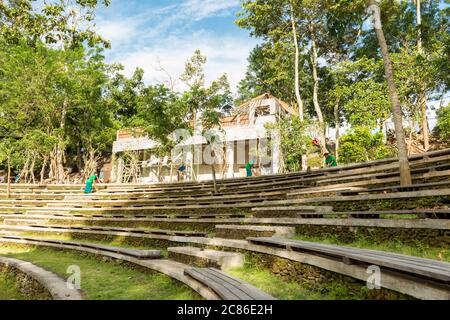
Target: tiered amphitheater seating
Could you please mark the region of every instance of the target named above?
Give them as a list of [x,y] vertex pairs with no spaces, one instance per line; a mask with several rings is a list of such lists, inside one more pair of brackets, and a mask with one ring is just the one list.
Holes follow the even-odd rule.
[[[406,243],[421,241],[428,245],[448,248],[450,240],[450,149],[410,157],[414,185],[407,187],[399,187],[398,163],[392,159],[314,171],[248,178],[228,179],[219,182],[219,193],[214,194],[212,182],[192,182],[151,184],[100,185],[97,193],[85,195],[81,185],[13,185],[8,199],[5,184],[0,186],[0,243],[29,243],[48,246],[55,235],[91,242],[93,252],[110,255],[114,258],[124,258],[142,264],[143,260],[123,252],[96,247],[95,241],[110,241],[118,239],[132,245],[144,245],[150,249],[169,250],[169,259],[146,259],[144,264],[187,284],[207,298],[226,298],[231,296],[209,289],[213,286],[232,286],[228,281],[238,284],[237,280],[224,280],[223,275],[206,270],[185,272],[187,266],[205,260],[205,266],[221,267],[229,255],[223,251],[237,250],[270,255],[311,265],[364,281],[364,268],[370,263],[377,263],[391,275],[383,287],[418,298],[450,298],[449,282],[450,264],[430,261],[430,268],[436,267],[443,277],[424,277],[422,271],[425,261],[412,257],[389,255],[379,251],[371,251],[369,256],[381,258],[373,260],[344,256],[350,249],[338,246],[320,247],[313,243],[292,246],[290,240],[269,241],[267,237],[286,239],[299,235],[324,237],[334,235],[344,240],[363,235],[375,241],[388,241],[394,237]],[[78,246],[58,240],[52,244],[78,250],[87,250],[87,246]],[[369,253],[360,249],[351,249],[352,254],[367,257]],[[199,251],[197,247],[215,247],[212,251]],[[407,271],[402,267],[407,264],[411,266]],[[380,263],[384,259],[395,263]],[[204,278],[213,277],[205,283]]]

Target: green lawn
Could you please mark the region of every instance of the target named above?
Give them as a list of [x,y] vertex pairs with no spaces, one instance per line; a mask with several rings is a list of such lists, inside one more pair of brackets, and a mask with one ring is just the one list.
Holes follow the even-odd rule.
[[150,274],[119,265],[113,262],[105,262],[90,256],[85,256],[72,252],[65,252],[44,248],[23,248],[2,246],[0,249],[0,254],[6,256],[28,261],[56,273],[65,278],[69,276],[66,272],[69,266],[76,265],[80,267],[81,273],[81,288],[87,299],[94,300],[108,300],[112,299],[119,300],[191,300],[200,298],[195,292],[185,285],[176,282],[167,276],[157,273]]
[[304,288],[302,288],[300,284],[293,282],[288,282],[272,274],[266,269],[260,269],[248,266],[244,267],[227,270],[228,273],[249,283],[278,299],[285,300],[299,300],[314,299],[318,297]]
[[363,299],[359,292],[351,292],[340,282],[332,282],[320,289],[312,291],[293,281],[288,281],[273,274],[268,269],[261,269],[248,265],[242,268],[238,268],[227,270],[228,273],[249,283],[276,298],[282,300],[338,300]]
[[329,237],[325,238],[319,237],[313,237],[296,235],[293,239],[298,240],[316,242],[361,248],[385,251],[431,259],[450,262],[450,250],[447,248],[438,248],[427,245],[417,241],[416,246],[406,245],[398,241],[379,243],[375,243],[365,238],[360,238],[355,241],[348,243],[340,241],[337,237]]

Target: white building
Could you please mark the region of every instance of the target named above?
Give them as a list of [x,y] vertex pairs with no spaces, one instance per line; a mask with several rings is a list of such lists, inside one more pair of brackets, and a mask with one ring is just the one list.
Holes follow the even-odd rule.
[[[280,173],[279,140],[277,133],[266,129],[266,124],[273,124],[285,116],[297,114],[295,110],[284,102],[269,94],[264,94],[247,102],[233,110],[233,116],[221,118],[221,130],[215,132],[219,138],[212,148],[209,144],[207,139],[201,135],[202,129],[199,125],[195,125],[194,135],[185,134],[182,142],[173,150],[171,155],[163,157],[158,157],[154,154],[158,144],[144,136],[141,129],[118,131],[116,140],[113,146],[113,165],[111,175],[111,182],[123,182],[136,181],[144,183],[155,182],[170,182],[178,179],[204,181],[212,179],[212,163],[213,161],[217,179],[238,177],[245,176],[245,166],[250,160],[254,161],[256,174],[261,175]],[[182,177],[178,177],[177,170],[182,164],[186,169]]]

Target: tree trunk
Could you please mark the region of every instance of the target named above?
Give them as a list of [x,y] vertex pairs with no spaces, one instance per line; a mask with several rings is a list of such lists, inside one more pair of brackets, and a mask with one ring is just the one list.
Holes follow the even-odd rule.
[[419,94],[419,98],[418,101],[420,108],[421,121],[421,125],[423,141],[424,151],[428,151],[430,147],[429,138],[429,127],[427,113],[427,109],[426,100],[427,100],[424,86],[421,86]]
[[82,155],[80,142],[78,142],[77,145],[77,163],[78,171],[81,173],[83,170],[83,159]]
[[413,135],[413,130],[414,124],[412,120],[410,122],[410,126],[409,139],[407,143],[407,148],[408,154],[409,156],[412,152]]
[[34,182],[32,183],[34,184],[36,183],[35,178],[34,172],[35,168],[36,159],[36,155],[34,153],[33,157],[30,167],[30,172],[31,178],[30,176],[30,181]]
[[299,115],[300,120],[303,121],[304,119],[304,107],[300,92],[299,68],[299,50],[297,34],[294,11],[292,1],[290,2],[291,16],[291,20],[293,36],[295,51],[295,94],[297,102]]
[[44,157],[42,166],[40,174],[40,184],[43,184],[44,180],[45,172],[48,159],[47,157]]
[[334,109],[335,125],[335,155],[336,161],[338,161],[339,155],[339,148],[340,130],[340,126],[339,107],[340,99],[337,99]]
[[11,157],[9,154],[7,160],[7,165],[8,169],[7,176],[8,181],[7,184],[7,196],[8,200],[10,198],[11,188]]
[[26,158],[25,163],[20,173],[20,176],[23,177],[25,183],[29,182],[28,181],[28,169],[30,160],[30,156],[28,152]]
[[63,102],[63,108],[62,108],[60,124],[61,133],[59,137],[59,141],[57,146],[56,169],[56,174],[58,183],[62,183],[63,182],[65,178],[64,165],[64,155],[65,151],[64,140],[64,134],[66,117],[68,105],[68,101],[67,97],[66,97]]
[[[430,147],[429,142],[429,127],[427,115],[427,105],[426,107],[427,98],[426,89],[424,85],[422,84],[419,89],[419,96],[418,103],[421,116],[421,124],[423,140],[423,143],[425,151],[428,151]],[[418,31],[417,36],[417,47],[419,55],[423,55],[422,36],[421,27],[422,23],[421,8],[421,0],[415,0],[416,8],[416,18]]]
[[381,23],[380,8],[376,0],[369,0],[369,9],[374,17],[374,27],[383,57],[386,79],[388,84],[389,94],[395,129],[397,143],[400,175],[400,182],[402,186],[407,186],[412,184],[410,169],[403,125],[403,120],[400,102],[398,97],[396,85],[394,79],[393,69],[387,45]]
[[216,175],[215,166],[216,165],[212,164],[211,167],[213,179],[213,182],[214,194],[217,194],[218,193],[217,182]]
[[419,53],[422,54],[422,37],[421,26],[422,22],[421,9],[421,0],[414,0],[416,5],[416,17],[418,32],[417,37],[417,45]]
[[314,28],[312,24],[310,24],[311,39],[311,59],[313,78],[313,103],[319,123],[320,129],[320,141],[322,149],[322,153],[326,151],[325,127],[324,117],[322,111],[320,107],[318,96],[319,92],[319,81],[317,68],[318,66],[318,56],[316,42],[314,38]]
[[211,154],[213,162],[212,161],[211,168],[213,180],[213,188],[214,194],[217,194],[218,192],[217,181],[216,177],[215,164],[215,158],[216,152],[215,154],[214,146],[210,144],[211,150]]
[[[291,16],[291,20],[293,36],[295,51],[295,67],[294,65],[295,71],[295,94],[298,107],[299,119],[304,122],[304,106],[300,91],[300,81],[299,77],[300,71],[299,50],[297,32],[296,27],[294,10],[293,5],[291,0],[290,4]],[[307,154],[302,155],[302,169],[303,171],[307,170]]]

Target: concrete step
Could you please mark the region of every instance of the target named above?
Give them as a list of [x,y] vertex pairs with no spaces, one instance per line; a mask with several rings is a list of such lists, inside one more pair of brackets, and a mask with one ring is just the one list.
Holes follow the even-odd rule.
[[233,239],[245,239],[248,237],[271,237],[273,236],[289,238],[295,235],[295,227],[270,226],[248,225],[216,225],[216,237],[220,238]]
[[244,264],[245,259],[243,254],[238,253],[221,251],[191,247],[173,247],[168,249],[169,258],[173,260],[187,264],[196,266],[201,267],[211,267],[218,268],[223,270],[231,268],[242,267]]
[[46,223],[44,220],[32,219],[13,219],[7,218],[9,219],[4,219],[3,224],[6,225],[42,225]]
[[16,235],[17,233],[18,232],[4,230],[0,230],[0,236],[7,236]]
[[67,212],[65,211],[60,211],[49,209],[41,209],[43,210],[37,209],[33,209],[35,210],[27,210],[26,213],[28,215],[54,215],[63,214],[67,214]]

